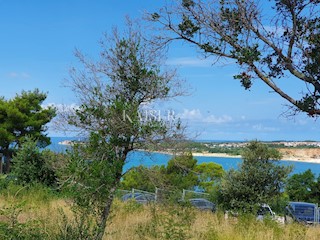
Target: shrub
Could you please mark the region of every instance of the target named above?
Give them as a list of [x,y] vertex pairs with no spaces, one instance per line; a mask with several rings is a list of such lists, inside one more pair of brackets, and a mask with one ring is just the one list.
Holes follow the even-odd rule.
[[237,211],[252,212],[256,211],[256,208],[262,203],[268,203],[279,197],[283,188],[284,188],[285,181],[292,168],[280,165],[278,161],[281,157],[280,153],[275,149],[271,149],[262,143],[255,141],[249,143],[242,153],[243,161],[238,170],[232,169],[226,173],[222,180],[219,200],[224,207],[228,209],[234,209]]
[[22,211],[25,205],[25,202],[16,202],[14,201],[9,205],[0,209],[0,214],[4,220],[0,221],[0,235],[1,239],[9,240],[13,240],[17,239],[22,240],[39,240],[48,239],[48,235],[43,227],[43,223],[39,220],[30,220],[24,223],[18,222],[18,218]]
[[55,172],[48,162],[52,159],[52,154],[49,150],[45,150],[41,152],[38,146],[36,141],[31,138],[26,138],[18,150],[13,158],[12,174],[16,177],[19,183],[23,184],[27,184],[37,182],[43,183],[44,184],[50,186],[54,185],[56,182],[56,177]]

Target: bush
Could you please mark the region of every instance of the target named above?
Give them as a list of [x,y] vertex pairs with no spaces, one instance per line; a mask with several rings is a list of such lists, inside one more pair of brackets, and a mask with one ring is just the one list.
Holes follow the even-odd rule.
[[0,214],[3,219],[0,223],[0,235],[1,239],[8,240],[13,240],[17,239],[22,240],[39,240],[48,239],[48,235],[43,226],[43,222],[35,220],[30,220],[24,223],[18,222],[18,218],[22,211],[26,203],[24,202],[19,202],[13,201],[10,205],[0,208]]
[[235,209],[236,211],[251,212],[255,212],[260,203],[269,203],[280,196],[281,192],[284,187],[285,181],[292,168],[283,166],[277,162],[281,157],[280,153],[275,149],[271,149],[262,143],[255,141],[249,143],[242,153],[243,161],[238,170],[232,169],[225,174],[222,180],[219,198],[220,203],[227,209]]
[[49,186],[53,186],[56,182],[56,176],[55,172],[49,163],[50,159],[52,162],[53,153],[48,150],[41,151],[37,145],[37,141],[27,137],[18,150],[13,158],[12,174],[16,177],[19,183],[23,184],[27,184],[37,182],[42,183]]
[[62,212],[59,213],[62,215],[62,221],[59,225],[59,231],[54,237],[54,239],[61,240],[70,240],[77,239],[81,240],[90,239],[95,239],[98,232],[98,229],[96,224],[93,220],[93,219],[83,214],[79,213],[78,214],[74,213],[75,215],[74,219],[70,219]]

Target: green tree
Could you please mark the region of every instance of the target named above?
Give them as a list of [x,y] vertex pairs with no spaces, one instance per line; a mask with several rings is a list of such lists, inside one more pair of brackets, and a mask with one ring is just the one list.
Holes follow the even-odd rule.
[[[164,100],[179,94],[176,87],[177,79],[174,72],[168,70],[162,66],[163,60],[162,52],[153,48],[142,36],[140,30],[135,28],[130,22],[128,28],[121,36],[118,31],[114,30],[112,37],[106,37],[101,46],[100,59],[96,61],[91,61],[77,50],[76,55],[83,65],[83,69],[71,69],[70,85],[78,97],[81,106],[66,116],[70,125],[75,126],[84,133],[90,133],[89,141],[78,148],[70,158],[65,175],[65,181],[73,179],[69,182],[76,189],[78,194],[75,202],[85,210],[91,209],[99,228],[96,239],[102,239],[115,192],[123,175],[123,167],[127,160],[128,153],[137,148],[141,148],[146,144],[157,143],[164,139],[177,139],[180,135],[180,124],[175,128],[176,124],[168,119],[160,119],[145,111],[141,111],[147,104],[151,104],[156,101]],[[140,117],[145,112],[146,116]]]
[[162,170],[163,166],[153,166],[149,168],[141,165],[141,166],[136,167],[132,168],[127,172],[125,173],[121,182],[120,188],[126,190],[130,190],[133,188],[151,192],[155,192],[156,187],[161,188],[163,185],[164,180],[165,182],[165,177]]
[[213,192],[217,190],[217,185],[220,181],[223,176],[224,172],[224,171],[221,165],[213,162],[208,162],[210,163],[205,163],[197,164],[194,169],[194,171],[198,173],[198,178],[199,183],[198,184],[200,188],[207,192]]
[[50,162],[54,160],[53,155],[55,154],[48,150],[40,151],[37,141],[27,137],[20,145],[12,160],[13,164],[12,169],[12,173],[17,179],[19,183],[24,184],[34,183],[38,182],[50,186],[56,184],[56,175],[54,170]]
[[[177,40],[186,42],[194,46],[206,57],[216,57],[215,61],[222,59],[237,63],[240,69],[238,74],[234,75],[234,78],[240,80],[242,86],[246,89],[250,89],[255,79],[260,80],[276,93],[287,101],[294,112],[299,111],[305,112],[310,116],[320,116],[320,67],[319,63],[320,51],[320,32],[319,1],[301,0],[276,0],[270,1],[244,0],[211,0],[207,1],[197,0],[177,0],[164,7],[157,12],[148,15],[149,20],[153,22],[158,34],[157,43],[161,46]],[[284,85],[280,83],[284,77],[292,82],[301,83],[295,92],[291,91],[290,84]]]
[[198,176],[195,172],[194,169],[197,163],[197,160],[193,158],[192,153],[188,153],[186,154],[180,155],[173,158],[169,161],[165,170],[166,179],[171,186],[179,190],[186,189],[192,190],[198,183]]
[[19,95],[17,94],[13,99],[7,100],[0,98],[0,152],[5,156],[7,172],[9,169],[9,163],[15,149],[17,149],[26,136],[31,136],[36,139],[37,139],[39,146],[44,147],[50,144],[50,138],[46,136],[46,132],[47,128],[45,124],[49,123],[56,114],[56,110],[52,107],[44,108],[41,105],[48,95],[41,92],[37,89],[33,91],[24,91]]
[[312,202],[313,200],[313,192],[316,188],[316,184],[317,184],[315,177],[315,176],[309,168],[308,170],[300,174],[293,174],[288,180],[286,186],[286,191],[289,196],[290,200],[295,201],[299,201]]
[[120,188],[129,190],[133,188],[154,192],[156,187],[159,188],[169,190],[178,190],[187,189],[192,190],[198,187],[207,192],[213,192],[220,180],[224,172],[222,166],[213,162],[197,164],[197,160],[193,158],[191,153],[174,157],[170,159],[167,165],[147,167],[143,166],[135,167],[131,169],[123,176],[123,181],[122,179]]
[[236,209],[244,211],[252,211],[256,208],[258,204],[269,202],[280,196],[281,191],[284,187],[285,181],[292,168],[280,165],[278,162],[281,157],[280,153],[275,149],[269,148],[265,145],[256,141],[254,141],[249,143],[243,151],[242,155],[243,161],[239,166],[238,170],[230,169],[224,176],[221,181],[220,200],[224,207],[230,209]]
[[312,202],[317,203],[319,204],[320,202],[320,176],[317,177],[312,189],[311,193],[312,197],[311,195]]

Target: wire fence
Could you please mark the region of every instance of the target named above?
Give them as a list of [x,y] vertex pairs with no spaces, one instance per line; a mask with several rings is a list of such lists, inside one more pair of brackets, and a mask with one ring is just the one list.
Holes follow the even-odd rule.
[[195,198],[203,198],[209,200],[210,198],[210,194],[204,192],[194,191],[187,190],[183,189],[182,196],[181,200],[182,199],[184,201]]
[[153,197],[155,202],[159,202],[159,203],[163,202],[172,201],[186,201],[195,198],[203,198],[208,200],[210,199],[210,195],[208,193],[183,189],[182,191],[176,191],[165,189],[157,188],[156,187],[155,192],[150,192],[138,189],[131,188],[133,189],[129,190],[125,190],[119,189],[116,192],[115,197],[124,200],[126,200],[130,198],[135,198],[143,196]]
[[[175,202],[189,202],[192,198],[194,202],[195,201],[199,201],[199,199],[205,199],[211,201],[211,195],[205,192],[187,190],[185,189],[178,191],[174,191],[166,189],[156,188],[154,192],[150,192],[139,189],[132,188],[131,190],[127,190],[119,189],[116,192],[115,197],[124,201],[131,199],[135,199],[139,203],[148,203],[152,202],[161,203],[166,203],[174,201]],[[316,203],[312,209],[313,210],[304,210],[305,213],[298,213],[301,215],[308,215],[310,219],[304,221],[307,223],[316,224],[318,225],[320,221],[320,207]],[[285,213],[285,217],[281,217],[281,223],[289,222],[294,221],[294,216],[291,214]],[[275,216],[276,221],[280,222],[280,220]],[[285,220],[288,219],[288,222]],[[228,214],[228,212],[225,213]]]

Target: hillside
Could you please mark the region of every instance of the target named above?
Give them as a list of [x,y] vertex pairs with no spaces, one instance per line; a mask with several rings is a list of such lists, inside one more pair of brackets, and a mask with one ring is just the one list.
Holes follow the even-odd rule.
[[279,148],[279,150],[283,155],[283,159],[292,160],[310,161],[311,160],[315,162],[317,162],[317,159],[320,163],[320,148]]

